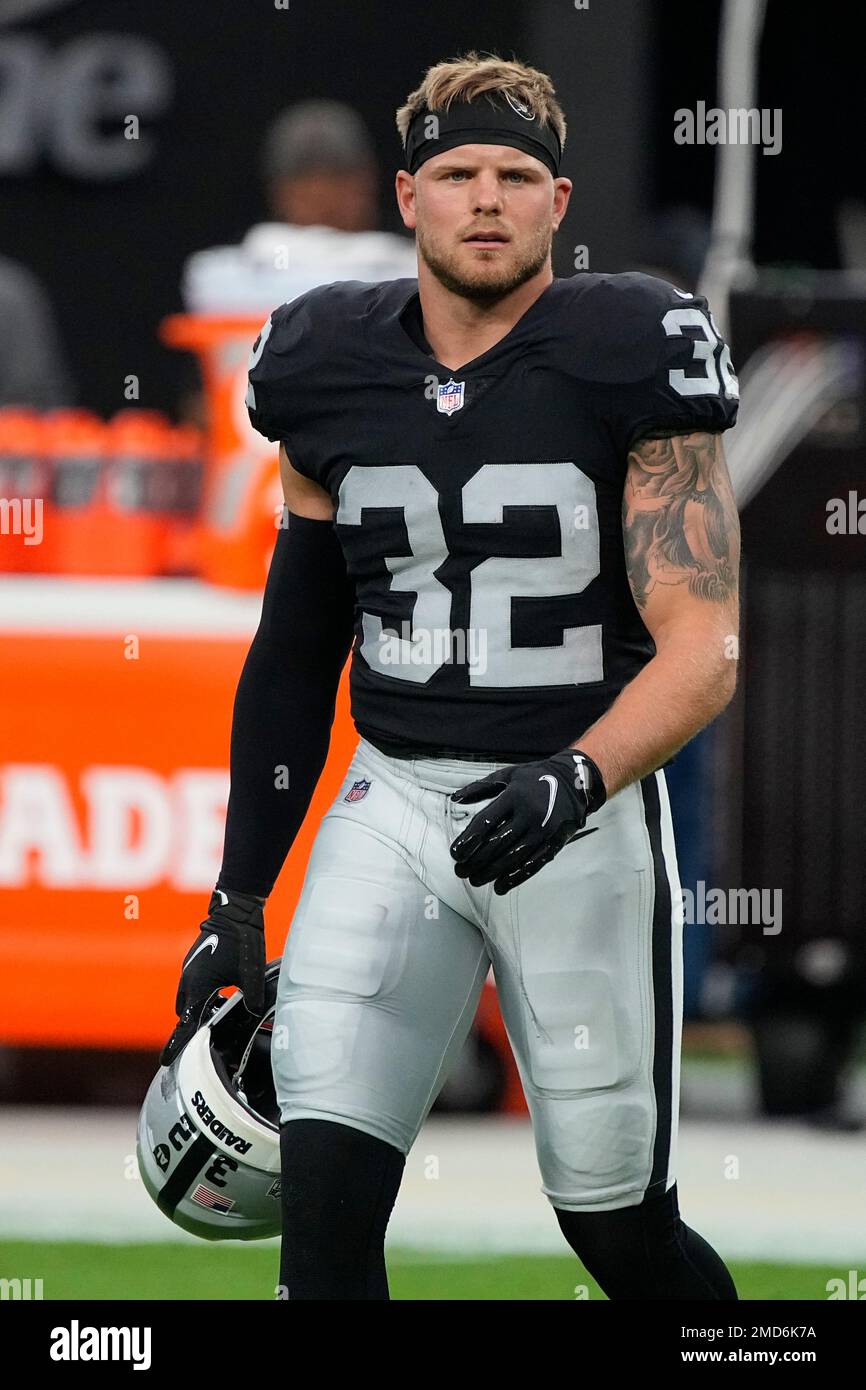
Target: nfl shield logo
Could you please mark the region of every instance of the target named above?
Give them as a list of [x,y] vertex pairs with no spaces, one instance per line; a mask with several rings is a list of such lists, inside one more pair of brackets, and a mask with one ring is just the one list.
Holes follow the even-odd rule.
[[357,802],[365,797],[370,787],[371,783],[368,779],[363,778],[356,781],[344,798],[344,802]]
[[449,416],[463,406],[464,400],[464,382],[458,382],[450,379],[445,384],[438,386],[437,403],[437,410]]

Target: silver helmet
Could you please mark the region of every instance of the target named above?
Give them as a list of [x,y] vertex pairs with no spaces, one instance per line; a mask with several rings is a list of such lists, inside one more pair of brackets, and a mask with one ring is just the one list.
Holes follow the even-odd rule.
[[164,1214],[181,1228],[206,1239],[260,1239],[279,1235],[281,1222],[279,1114],[271,1069],[270,1052],[280,959],[267,964],[265,978],[266,1011],[256,1018],[244,1006],[241,990],[228,998],[216,994],[211,1012],[169,1067],[161,1067],[150,1086],[140,1114],[137,1138],[138,1165],[145,1188]]

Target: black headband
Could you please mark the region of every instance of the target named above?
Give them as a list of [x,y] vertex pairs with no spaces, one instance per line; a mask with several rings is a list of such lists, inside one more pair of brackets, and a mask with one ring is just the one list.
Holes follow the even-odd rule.
[[547,166],[554,177],[558,176],[562,150],[559,139],[551,125],[541,125],[537,116],[529,105],[503,92],[494,99],[486,93],[470,102],[455,102],[447,109],[434,110],[422,109],[412,119],[407,133],[406,154],[408,172],[414,173],[427,159],[463,144],[480,143],[513,146],[537,158]]

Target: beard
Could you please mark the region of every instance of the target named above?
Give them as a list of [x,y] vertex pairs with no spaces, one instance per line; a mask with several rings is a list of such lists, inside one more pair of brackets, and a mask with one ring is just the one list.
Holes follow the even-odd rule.
[[[537,235],[516,261],[498,270],[492,270],[485,254],[485,262],[476,269],[467,269],[459,264],[457,252],[447,251],[420,227],[416,226],[416,240],[418,252],[430,270],[447,290],[480,305],[490,305],[505,297],[534,276],[543,268],[551,252],[553,231],[551,225],[539,229]],[[486,253],[491,257],[500,253]]]

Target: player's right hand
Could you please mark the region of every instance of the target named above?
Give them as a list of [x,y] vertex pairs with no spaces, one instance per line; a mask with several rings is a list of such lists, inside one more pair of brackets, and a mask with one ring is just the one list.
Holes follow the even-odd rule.
[[262,1015],[265,1007],[265,971],[266,959],[263,910],[265,899],[215,887],[210,902],[208,916],[183,961],[175,1006],[179,1021],[160,1054],[160,1065],[167,1066],[174,1061],[198,1029],[208,1002],[216,992],[226,986],[237,985],[243,991],[243,1003],[253,1015]]

